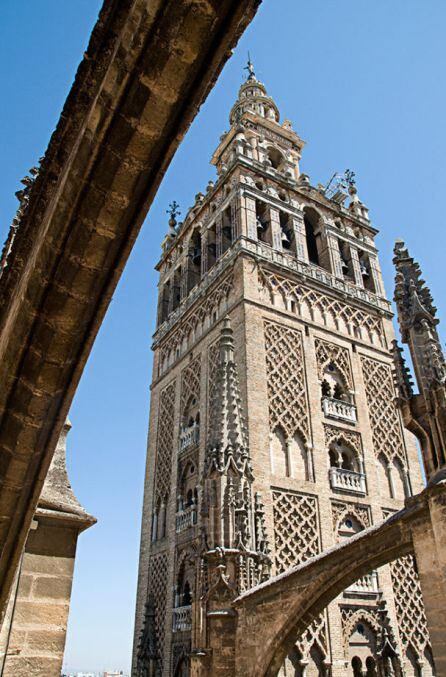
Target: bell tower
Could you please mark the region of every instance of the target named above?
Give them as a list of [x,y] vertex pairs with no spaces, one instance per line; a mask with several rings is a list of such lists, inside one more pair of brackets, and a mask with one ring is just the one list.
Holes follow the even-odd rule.
[[[304,143],[287,119],[281,123],[279,109],[257,77],[249,59],[246,79],[230,112],[229,125],[211,159],[217,173],[179,223],[178,205],[173,203],[159,263],[158,322],[153,342],[154,360],[135,631],[133,675],[234,675],[234,657],[229,648],[211,643],[235,627],[234,598],[246,590],[377,523],[403,506],[405,498],[422,489],[422,478],[413,436],[404,430],[393,381],[392,342],[394,338],[391,307],[384,290],[375,241],[377,233],[358,194],[354,173],[347,171],[315,186],[300,167]],[[297,640],[279,674],[342,677],[349,675],[434,675],[434,670],[418,578],[410,555],[363,577],[331,603]]]

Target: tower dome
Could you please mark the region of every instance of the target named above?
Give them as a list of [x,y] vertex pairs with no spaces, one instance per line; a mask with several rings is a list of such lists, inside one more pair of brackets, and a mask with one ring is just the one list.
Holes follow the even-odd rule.
[[248,75],[247,79],[240,87],[237,100],[231,110],[229,119],[231,125],[235,124],[240,118],[243,113],[250,112],[278,123],[280,118],[279,110],[272,98],[267,93],[265,86],[260,82],[256,78],[253,65],[249,58],[247,67]]

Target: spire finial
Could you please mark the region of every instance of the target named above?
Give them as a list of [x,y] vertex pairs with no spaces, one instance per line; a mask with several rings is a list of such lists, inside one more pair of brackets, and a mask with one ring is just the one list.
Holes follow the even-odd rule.
[[176,235],[175,227],[177,224],[177,218],[180,214],[179,204],[174,200],[172,201],[166,211],[166,213],[170,215],[169,222],[169,235],[174,236]]
[[248,74],[247,81],[256,79],[255,75],[254,66],[251,60],[249,50],[248,53],[248,58],[247,65],[243,69],[248,71]]

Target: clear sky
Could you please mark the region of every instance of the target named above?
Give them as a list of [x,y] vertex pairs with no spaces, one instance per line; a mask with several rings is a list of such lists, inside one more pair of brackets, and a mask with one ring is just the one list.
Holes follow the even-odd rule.
[[[175,198],[185,212],[215,172],[208,162],[222,132],[228,128],[228,114],[241,82],[248,48],[260,78],[278,105],[283,118],[291,119],[297,132],[307,143],[300,166],[314,184],[327,181],[335,170],[354,169],[360,197],[369,208],[373,225],[381,231],[378,242],[388,295],[393,292],[392,250],[395,237],[403,237],[420,262],[442,317],[446,318],[444,204],[446,178],[445,83],[446,3],[442,0],[264,0],[255,20],[247,30],[174,159],[155,200],[100,331],[70,412],[73,428],[69,438],[69,471],[74,490],[85,507],[98,518],[98,525],[80,536],[66,649],[66,668],[81,670],[129,669],[132,638],[151,368],[150,340],[154,329],[156,302],[156,276],[153,270],[167,225],[166,207]],[[0,235],[3,242],[17,204],[14,194],[22,177],[44,151],[55,126],[101,4],[99,0],[0,0],[0,77],[2,104],[0,110],[1,166]]]

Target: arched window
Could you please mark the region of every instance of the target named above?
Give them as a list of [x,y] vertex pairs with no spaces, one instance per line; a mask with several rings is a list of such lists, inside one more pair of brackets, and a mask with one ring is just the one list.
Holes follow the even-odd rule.
[[159,299],[159,309],[158,314],[159,320],[159,324],[163,323],[167,319],[169,312],[169,307],[171,284],[169,279],[163,284],[161,292]]
[[179,306],[181,299],[181,280],[182,274],[180,266],[174,272],[173,279],[171,311],[175,310]]
[[371,677],[376,675],[376,639],[375,632],[365,620],[360,619],[355,626],[349,640],[348,651],[349,659],[354,677],[363,677],[366,675]]
[[394,498],[403,501],[406,497],[406,482],[403,468],[400,461],[396,458],[394,458],[393,463],[392,473],[394,490]]
[[319,215],[317,211],[311,208],[306,208],[304,211],[304,220],[306,239],[309,261],[314,264],[320,265],[320,248]]
[[281,428],[276,428],[274,432],[271,435],[271,450],[270,448],[272,473],[278,476],[284,477],[290,475],[288,459],[288,455],[285,435]]
[[284,164],[284,157],[281,152],[277,149],[273,147],[268,147],[267,152],[267,156],[270,163],[273,168],[280,171]]
[[290,250],[293,248],[294,240],[294,231],[290,223],[291,219],[289,214],[285,212],[280,211],[279,216],[281,232],[281,242],[283,250]]
[[373,277],[371,273],[371,269],[369,257],[365,252],[359,250],[358,253],[359,261],[359,265],[364,287],[374,293],[376,293]]
[[329,454],[330,466],[353,472],[360,472],[360,466],[358,457],[356,451],[340,440],[338,440],[330,445]]
[[256,200],[256,219],[257,237],[260,241],[272,246],[272,236],[269,215],[267,204],[259,200]]
[[209,270],[215,263],[217,259],[216,229],[215,223],[207,230],[207,270]]
[[188,285],[188,292],[196,286],[201,278],[201,259],[202,255],[201,246],[201,236],[199,231],[197,228],[192,235],[190,240],[189,251]]
[[354,283],[355,279],[353,265],[351,255],[350,247],[347,242],[339,239],[339,249],[341,260],[341,265],[343,274],[345,279],[349,281]]
[[323,380],[321,384],[322,393],[323,397],[328,397],[342,401],[351,403],[351,395],[348,389],[348,386],[342,373],[332,361],[325,368],[323,374]]
[[378,458],[377,463],[378,483],[381,495],[386,498],[393,498],[393,493],[390,480],[388,466],[388,462],[385,456],[382,453]]
[[221,236],[222,240],[222,255],[232,245],[233,239],[233,233],[231,217],[231,208],[229,205],[222,213],[222,232]]

